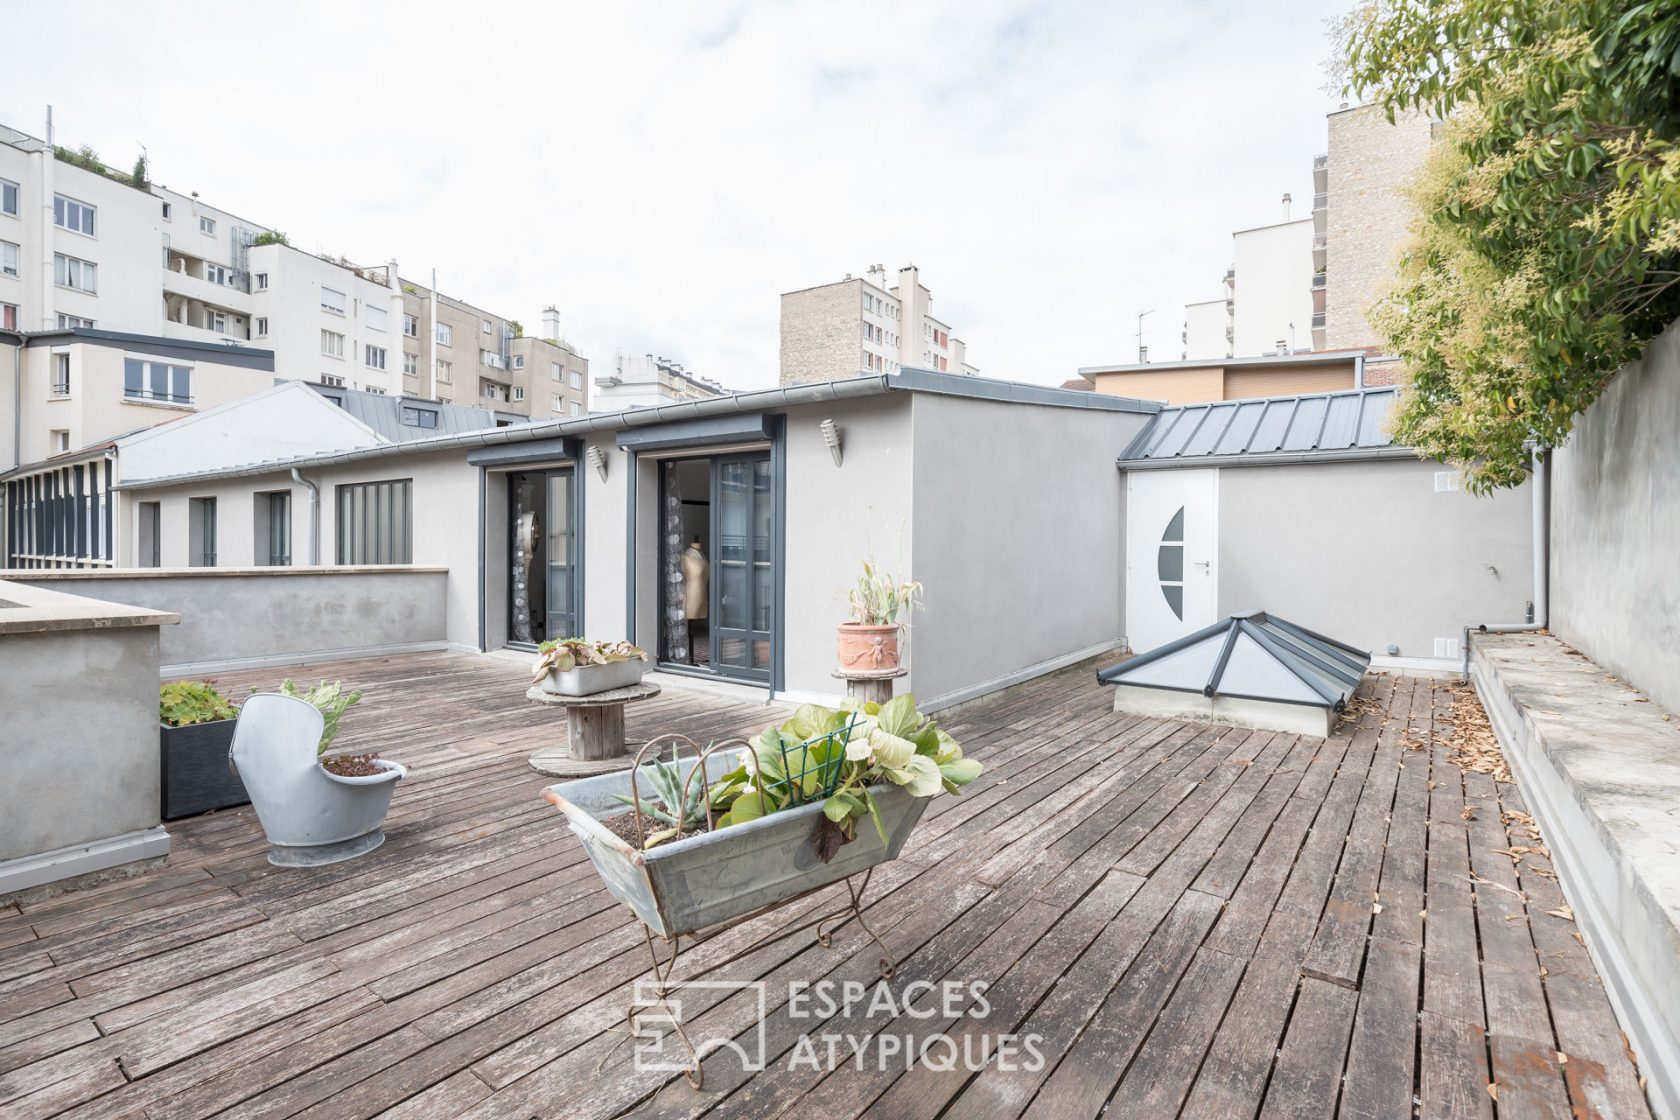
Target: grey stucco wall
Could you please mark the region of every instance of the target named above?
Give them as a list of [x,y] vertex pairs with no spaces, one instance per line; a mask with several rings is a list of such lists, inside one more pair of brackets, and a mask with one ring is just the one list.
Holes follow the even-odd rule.
[[124,573],[41,572],[17,573],[17,582],[106,601],[173,612],[181,616],[181,624],[166,628],[161,637],[161,661],[166,667],[263,659],[325,659],[338,654],[372,649],[444,643],[446,636],[445,600],[448,572],[438,569],[362,569],[152,570],[135,569]]
[[1120,639],[1123,613],[1123,481],[1114,464],[1119,453],[1149,419],[1142,414],[979,401],[919,393],[914,399],[913,576],[924,583],[926,610],[916,617],[911,645],[912,683],[919,697],[932,703],[1057,659]]
[[1551,629],[1600,665],[1642,689],[1667,708],[1680,712],[1680,442],[1680,326],[1673,325],[1647,348],[1642,360],[1623,368],[1596,403],[1579,416],[1567,444],[1553,452],[1551,518]]
[[160,821],[157,705],[159,632],[156,627],[54,631],[0,636],[0,721],[0,763],[6,807],[0,814],[0,862],[155,827]]
[[1440,464],[1398,458],[1384,461],[1223,468],[1219,475],[1218,616],[1257,608],[1382,656],[1391,643],[1407,658],[1434,658],[1436,637],[1459,641],[1465,624],[1521,622],[1532,595],[1531,497],[1527,486],[1481,499],[1460,490],[1436,491],[1435,480]]

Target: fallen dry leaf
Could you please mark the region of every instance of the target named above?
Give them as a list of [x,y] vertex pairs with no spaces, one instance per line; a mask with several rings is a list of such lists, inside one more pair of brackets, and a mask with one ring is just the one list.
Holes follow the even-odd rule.
[[1571,908],[1566,903],[1554,909],[1545,912],[1549,914],[1561,918],[1565,920],[1574,921],[1575,917]]
[[1556,1055],[1557,1061],[1560,1065],[1568,1063],[1568,1055],[1564,1052],[1560,1050]]
[[1493,1083],[1488,1083],[1486,1087],[1488,1094],[1494,1101],[1498,1100],[1497,1084]]

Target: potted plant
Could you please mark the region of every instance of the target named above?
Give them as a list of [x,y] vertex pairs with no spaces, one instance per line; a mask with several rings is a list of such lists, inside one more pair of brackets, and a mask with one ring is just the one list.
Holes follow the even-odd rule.
[[371,753],[327,755],[343,713],[362,697],[359,691],[345,692],[341,682],[322,682],[302,694],[288,678],[277,693],[255,694],[244,703],[231,751],[271,848],[269,862],[282,866],[312,866],[342,861],[375,849],[385,840],[381,829],[397,781],[406,776],[406,768]]
[[543,795],[564,813],[608,888],[655,933],[669,938],[724,922],[869,869],[898,855],[932,795],[957,791],[980,775],[980,763],[964,758],[959,744],[916,709],[914,696],[903,695],[883,705],[830,709],[808,704],[781,726],[768,728],[750,743],[709,748],[687,763],[666,762],[550,786]]
[[169,821],[214,810],[246,804],[250,801],[242,782],[229,765],[229,751],[239,710],[208,682],[171,682],[160,687],[160,766],[161,818]]
[[903,622],[920,603],[921,584],[916,582],[902,582],[865,561],[859,579],[847,595],[851,618],[838,626],[838,661],[842,673],[894,673],[900,666],[899,637]]
[[571,696],[583,696],[631,686],[641,681],[647,659],[646,652],[627,641],[597,642],[582,638],[545,641],[539,646],[537,659],[533,667],[533,682],[545,692]]

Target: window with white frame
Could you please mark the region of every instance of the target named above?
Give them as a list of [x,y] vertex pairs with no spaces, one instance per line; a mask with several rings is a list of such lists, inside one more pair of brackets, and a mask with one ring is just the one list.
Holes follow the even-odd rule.
[[388,311],[384,308],[371,305],[366,305],[363,317],[370,329],[385,332],[388,328]]
[[224,312],[212,309],[206,309],[205,316],[205,328],[218,333],[226,332],[227,327],[227,318]]
[[124,358],[124,397],[131,400],[157,401],[173,404],[187,405],[192,403],[192,367],[164,361],[128,356]]
[[583,412],[583,407],[581,403],[573,400],[570,404],[570,411],[572,416],[580,416]]
[[403,373],[408,376],[417,376],[417,355],[405,351],[402,356],[403,362]]
[[516,385],[512,390],[512,401],[524,401],[524,388]]
[[200,215],[199,220],[199,227],[201,232],[207,235],[214,236],[216,231],[216,222],[212,217]]
[[444,346],[452,346],[453,340],[452,326],[448,324],[438,323],[435,326],[435,338],[437,343]]
[[375,395],[386,395],[386,391],[383,387],[379,387],[370,385],[363,385],[362,391]]
[[19,259],[20,247],[15,243],[0,241],[0,275],[19,277]]
[[96,208],[88,204],[60,195],[54,195],[54,222],[56,226],[91,237],[95,235],[95,220]]
[[55,454],[70,451],[70,435],[68,429],[58,429],[50,431],[50,446]]
[[482,320],[481,334],[488,335],[492,334],[492,323],[488,320]]
[[551,395],[551,408],[554,413],[561,413],[564,409],[564,398],[558,394]]
[[55,254],[54,260],[55,270],[55,284],[92,294],[97,292],[97,267],[94,263],[61,254]]
[[418,338],[418,320],[416,316],[405,313],[403,316],[403,334],[407,337],[414,338]]
[[256,336],[260,338],[268,336],[269,330],[269,321],[267,317],[257,317],[255,320],[255,328]]
[[162,201],[161,206],[162,216],[164,220],[172,220],[172,204],[167,201]]
[[452,383],[452,365],[449,361],[439,360],[437,364],[437,380],[441,383]]
[[574,370],[569,372],[569,384],[572,389],[580,391],[583,387],[582,374],[578,371]]
[[366,344],[364,348],[364,357],[366,366],[373,369],[385,370],[386,366],[387,353],[385,348]]
[[320,382],[323,386],[332,387],[344,387],[345,381],[344,376],[323,373],[320,377]]
[[205,279],[211,283],[225,286],[227,282],[227,268],[219,264],[207,262],[205,266]]
[[9,303],[0,303],[0,328],[14,331],[18,329],[19,309],[18,305]]
[[322,310],[333,314],[344,315],[346,310],[346,296],[343,292],[323,286],[320,290],[320,306]]
[[513,368],[517,370],[524,368],[524,357],[521,355],[516,355],[512,357]]
[[481,364],[487,367],[500,369],[503,368],[503,362],[500,354],[492,351],[485,350],[481,350]]
[[67,352],[56,352],[52,354],[51,373],[51,394],[56,397],[65,397],[71,394],[71,355]]
[[341,333],[331,331],[323,329],[321,333],[321,348],[324,355],[339,358],[344,357],[344,348],[345,336]]
[[551,362],[551,380],[558,381],[562,380],[562,367],[560,363],[556,362]]
[[59,330],[90,329],[95,328],[95,321],[91,319],[60,313],[57,316],[57,326]]
[[265,272],[258,272],[254,276],[256,290],[261,291],[266,291],[269,287],[269,274]]
[[19,216],[19,184],[8,180],[0,179],[0,213],[12,216]]

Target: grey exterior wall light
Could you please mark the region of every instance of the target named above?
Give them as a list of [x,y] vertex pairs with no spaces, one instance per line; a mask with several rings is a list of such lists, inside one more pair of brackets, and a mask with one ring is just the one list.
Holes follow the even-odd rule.
[[595,469],[600,479],[605,482],[608,476],[608,461],[606,453],[597,445],[590,445],[586,451],[586,457],[588,461]]
[[842,465],[843,457],[843,448],[841,432],[836,423],[831,417],[821,421],[819,426],[825,442],[829,448],[836,466]]

